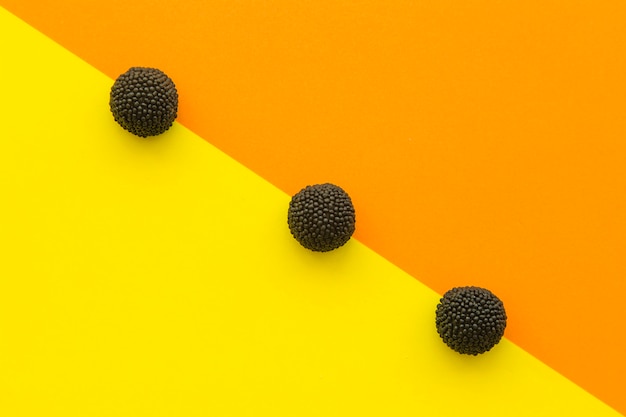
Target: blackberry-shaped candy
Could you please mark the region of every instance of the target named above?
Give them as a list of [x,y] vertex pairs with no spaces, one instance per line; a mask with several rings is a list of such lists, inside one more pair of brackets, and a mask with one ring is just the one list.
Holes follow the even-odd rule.
[[178,106],[178,93],[172,80],[164,73],[158,69],[142,67],[133,67],[117,78],[111,89],[110,96],[110,109],[116,121],[126,130],[135,135],[142,137],[155,136],[161,134],[170,128],[177,116]]
[[488,351],[501,341],[506,325],[507,317],[502,301],[489,290],[472,286],[467,287],[456,287],[446,292],[441,299],[436,309],[436,325],[437,331],[445,343],[452,349],[461,354],[477,355]]
[[355,230],[355,211],[350,197],[343,189],[333,184],[326,183],[306,187],[293,196],[289,204],[288,217],[288,225],[292,235],[302,246],[313,251],[324,252],[331,251],[344,245],[351,237]]

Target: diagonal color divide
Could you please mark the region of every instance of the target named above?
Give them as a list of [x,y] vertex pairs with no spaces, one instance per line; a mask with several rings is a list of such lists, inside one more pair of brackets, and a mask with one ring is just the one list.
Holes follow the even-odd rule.
[[582,2],[530,0],[459,2],[455,0],[406,0],[234,2],[230,0],[167,2],[113,0],[93,2],[63,0],[35,5],[23,0],[0,0],[1,4],[112,78],[136,64],[164,68],[181,90],[180,122],[290,195],[307,183],[332,180],[347,189],[360,209],[356,238],[439,293],[453,286],[471,283],[488,287],[501,296],[512,313],[507,336],[552,367],[624,413],[626,402],[622,387],[626,385],[626,335],[622,299],[626,290],[624,244],[626,232],[626,101],[626,4],[622,1]]
[[509,342],[481,358],[462,358],[443,347],[431,326],[437,295],[357,242],[326,258],[302,251],[288,235],[284,222],[287,196],[178,125],[166,136],[145,142],[123,133],[111,120],[104,100],[112,82],[10,15],[2,11],[4,64],[0,75],[9,83],[1,110],[7,121],[1,176],[7,203],[2,214],[5,239],[0,320],[3,415],[205,415],[208,411],[223,415],[311,415],[380,414],[495,415],[618,415],[614,411]]
[[438,295],[355,240],[333,254],[316,254],[303,250],[290,236],[284,223],[288,196],[177,123],[167,135],[144,141],[122,131],[109,115],[105,98],[113,81],[0,8],[4,62],[0,74],[8,82],[0,110],[5,118],[0,183],[5,200],[0,217],[3,237],[0,290],[0,415],[13,416],[229,416],[436,415],[440,416],[477,415],[543,416],[566,415],[618,416],[616,412],[506,339],[488,355],[474,358],[457,355],[441,344],[433,327],[433,311]]

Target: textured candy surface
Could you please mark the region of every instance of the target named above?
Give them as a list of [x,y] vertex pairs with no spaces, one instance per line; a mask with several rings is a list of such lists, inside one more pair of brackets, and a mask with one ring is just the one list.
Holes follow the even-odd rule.
[[498,343],[504,334],[507,318],[502,301],[487,289],[471,287],[456,287],[445,293],[436,309],[436,325],[438,333],[446,344],[455,351],[464,354],[477,355],[488,351]]
[[334,184],[325,183],[306,187],[292,197],[289,207],[288,216],[288,225],[293,236],[303,247],[314,251],[325,252],[333,250],[342,246],[349,240],[355,230],[355,211],[350,197],[344,190]]
[[110,95],[110,109],[116,121],[126,130],[141,137],[155,136],[161,134],[170,128],[177,116],[178,106],[178,94],[174,83],[167,75],[158,69],[141,67],[134,67],[118,77],[112,87]]

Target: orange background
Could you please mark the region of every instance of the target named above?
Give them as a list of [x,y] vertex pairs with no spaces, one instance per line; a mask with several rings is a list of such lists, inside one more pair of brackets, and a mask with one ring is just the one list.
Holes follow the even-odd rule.
[[623,298],[626,288],[626,141],[626,3],[619,1],[591,2],[495,1],[285,1],[264,2],[224,1],[151,2],[147,0],[94,2],[64,0],[34,5],[20,0],[0,0],[0,4],[113,78],[133,65],[158,66],[175,80],[181,97],[180,122],[291,195],[307,184],[331,180],[349,191],[358,209],[356,238],[440,293],[455,285],[473,284],[488,287],[504,300],[510,317],[507,337],[619,411],[626,414],[626,372]]

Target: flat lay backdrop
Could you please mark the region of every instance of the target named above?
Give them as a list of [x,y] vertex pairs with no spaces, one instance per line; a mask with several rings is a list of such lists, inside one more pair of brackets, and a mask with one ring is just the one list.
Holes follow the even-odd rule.
[[[533,416],[626,416],[626,283],[626,3],[622,1],[366,0],[50,1],[0,0],[0,258],[0,415],[5,416]],[[438,339],[433,314],[441,293],[460,284],[488,287],[504,301],[509,318],[504,340],[489,353],[474,358],[455,354]],[[132,66],[159,67],[175,81],[180,95],[179,119],[163,136],[141,140],[120,129],[108,111],[108,93],[114,79]],[[339,184],[353,197],[358,229],[349,244],[326,255],[305,251],[290,235],[285,221],[289,197],[306,185],[324,182]]]

